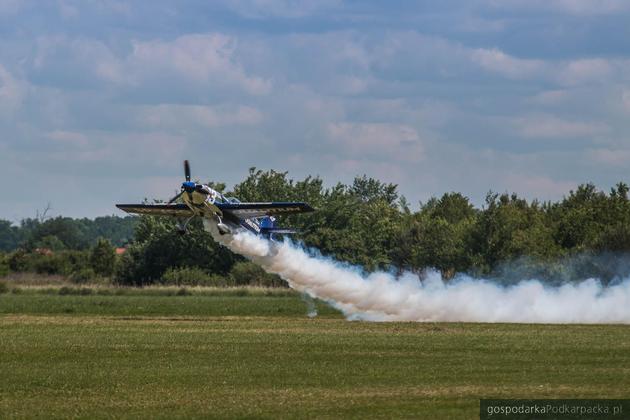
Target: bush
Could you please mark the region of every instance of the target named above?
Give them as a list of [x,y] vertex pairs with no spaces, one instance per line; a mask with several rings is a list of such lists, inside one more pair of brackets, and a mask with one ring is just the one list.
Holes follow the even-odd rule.
[[36,272],[40,274],[57,275],[67,275],[85,268],[89,267],[88,253],[84,251],[63,251],[55,253],[49,253],[27,252],[23,250],[18,250],[0,259],[0,275],[1,277],[8,267],[9,271],[20,273],[27,272]]
[[92,268],[84,268],[71,274],[70,278],[71,282],[78,284],[83,284],[87,283],[92,282],[97,278],[97,274],[95,272]]
[[9,273],[9,269],[8,260],[9,259],[4,256],[0,256],[0,277],[4,277],[8,275]]
[[0,281],[0,294],[8,293],[9,292],[9,288],[6,282],[2,281]]
[[33,263],[35,271],[39,274],[58,275],[66,275],[70,273],[72,268],[67,258],[66,258],[61,254],[55,254],[51,255],[33,255]]
[[226,286],[227,284],[224,277],[216,275],[212,275],[197,267],[183,267],[181,268],[173,268],[166,271],[162,277],[161,283],[166,285],[183,286]]
[[230,275],[234,285],[239,286],[245,286],[278,287],[287,287],[286,282],[276,275],[265,272],[262,268],[255,264],[250,262],[237,262],[232,268]]
[[8,260],[8,265],[10,270],[14,272],[22,272],[29,271],[30,267],[30,261],[29,254],[25,253],[27,252],[21,249],[16,251],[9,255]]
[[113,282],[118,285],[135,286],[141,286],[145,283],[139,277],[141,255],[138,251],[137,247],[132,246],[127,249],[127,251],[118,258],[114,266]]
[[64,259],[66,260],[70,268],[70,272],[77,272],[81,270],[86,268],[90,268],[89,259],[89,252],[85,251],[65,251],[58,254]]

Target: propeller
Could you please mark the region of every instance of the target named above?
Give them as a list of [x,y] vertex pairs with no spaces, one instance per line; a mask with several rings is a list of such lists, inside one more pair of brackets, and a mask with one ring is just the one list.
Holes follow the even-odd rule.
[[185,160],[184,162],[184,166],[185,178],[188,183],[191,179],[191,176],[190,165],[188,160]]
[[182,191],[179,193],[170,200],[169,200],[167,204],[171,204],[177,200],[183,193],[183,191]]
[[[191,174],[189,161],[185,159],[184,164],[184,170],[185,178],[186,182],[190,182],[191,178]],[[182,187],[182,191],[170,200],[169,199],[168,204],[171,204],[181,197],[181,196],[185,191],[183,185]]]

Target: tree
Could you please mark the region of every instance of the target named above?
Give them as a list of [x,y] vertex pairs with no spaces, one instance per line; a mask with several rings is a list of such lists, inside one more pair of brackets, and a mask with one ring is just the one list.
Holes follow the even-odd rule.
[[398,198],[397,185],[393,184],[386,184],[372,178],[368,178],[365,174],[361,177],[356,177],[353,182],[352,186],[350,187],[349,192],[363,202],[383,201],[389,205],[394,205]]
[[37,248],[46,248],[57,251],[67,249],[87,249],[95,244],[100,237],[107,239],[116,246],[122,246],[132,241],[137,218],[130,216],[124,218],[115,216],[98,217],[94,220],[86,219],[75,219],[64,217],[51,218],[44,216],[45,211],[37,218],[23,219],[19,226],[13,226],[10,221],[0,220],[0,250],[11,251],[21,247],[31,250]]
[[116,258],[115,250],[111,243],[106,239],[100,238],[91,250],[90,255],[90,264],[95,273],[105,277],[109,277],[113,275]]
[[392,262],[392,251],[396,238],[397,228],[402,215],[397,203],[398,196],[395,185],[382,183],[364,176],[356,179],[351,187],[340,184],[322,192],[319,200],[319,208],[317,212],[306,217],[300,216],[296,224],[308,222],[300,238],[309,246],[317,248],[322,254],[331,256],[337,259],[359,265],[370,271],[379,268],[384,269],[389,268]]
[[550,207],[550,218],[555,223],[554,234],[555,239],[560,246],[565,249],[579,251],[584,251],[595,242],[603,227],[615,220],[615,213],[612,208],[608,206],[609,200],[603,192],[597,190],[593,184],[585,184],[578,186],[577,191],[570,191],[569,196],[564,198],[561,202]]
[[38,249],[44,249],[53,251],[57,252],[66,249],[65,245],[57,236],[53,235],[47,235],[37,240],[32,246],[33,248]]
[[228,250],[215,242],[209,233],[204,231],[200,220],[196,219],[191,222],[189,232],[185,235],[180,235],[176,228],[176,221],[169,218],[150,216],[140,216],[136,229],[135,240],[122,257],[116,268],[115,278],[119,283],[133,285],[143,285],[158,282],[169,268],[186,267],[197,267],[205,270],[210,274],[225,274],[229,271],[237,257]]
[[10,251],[15,249],[18,247],[20,240],[19,230],[16,226],[12,226],[12,223],[9,221],[0,219],[0,251]]
[[43,222],[38,220],[32,221],[31,220],[23,221],[23,225],[29,226],[29,232],[26,243],[28,249],[37,248],[40,241],[47,237],[56,237],[62,243],[64,248],[69,249],[84,249],[89,245],[89,241],[84,233],[85,227],[83,223],[79,220],[76,221],[70,218],[64,217],[48,218]]
[[514,260],[523,257],[530,257],[548,260],[560,256],[561,251],[554,241],[553,230],[543,208],[535,200],[531,204],[515,195],[489,193],[486,198],[486,209],[480,213],[471,235],[469,245],[473,253],[473,258],[476,270],[482,273],[489,273],[501,263]]
[[84,219],[86,227],[86,237],[91,244],[95,244],[99,238],[104,238],[111,242],[113,246],[120,247],[125,245],[133,240],[135,227],[138,221],[136,217],[130,216],[125,217],[111,216],[105,216],[103,217],[98,217],[91,221]]
[[394,260],[398,267],[422,273],[426,268],[434,268],[440,270],[444,278],[450,278],[457,272],[465,271],[470,268],[472,261],[468,244],[470,234],[476,219],[477,213],[467,198],[458,193],[446,193],[440,199],[432,198],[415,214],[410,214],[400,226],[399,237],[397,241]]
[[232,195],[243,201],[266,201],[291,200],[293,197],[293,181],[287,179],[287,172],[277,172],[273,170],[266,171],[258,170],[254,167],[250,168],[248,177],[242,182],[236,185],[231,193],[225,193],[229,196]]
[[450,193],[445,193],[440,199],[432,198],[424,205],[422,210],[430,215],[432,219],[442,218],[450,224],[458,223],[464,220],[476,217],[476,211],[468,198],[459,193],[452,192]]

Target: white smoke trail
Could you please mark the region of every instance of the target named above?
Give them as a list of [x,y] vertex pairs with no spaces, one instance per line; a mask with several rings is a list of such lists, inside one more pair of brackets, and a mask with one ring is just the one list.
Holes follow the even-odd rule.
[[357,268],[349,267],[327,258],[313,256],[289,242],[275,243],[246,232],[222,236],[214,229],[209,229],[217,241],[261,266],[268,272],[277,274],[288,282],[291,287],[299,291],[327,301],[339,309],[350,319],[381,321],[420,321],[508,322],[525,323],[630,323],[630,280],[614,286],[602,287],[599,282],[593,279],[576,284],[568,284],[554,288],[546,287],[537,280],[524,281],[514,286],[504,287],[482,280],[464,277],[445,283],[438,273],[431,273],[421,282],[414,274],[406,274],[400,278],[381,272],[365,275]]

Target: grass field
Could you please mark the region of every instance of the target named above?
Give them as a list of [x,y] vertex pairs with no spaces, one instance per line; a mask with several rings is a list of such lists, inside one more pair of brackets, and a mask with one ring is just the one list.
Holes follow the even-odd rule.
[[117,294],[61,294],[39,290],[27,290],[22,293],[0,295],[0,418],[22,417],[65,418],[147,417],[156,418],[192,417],[233,418],[478,418],[479,397],[559,398],[630,398],[630,326],[578,326],[479,324],[370,323],[345,321],[337,312],[318,302],[319,317],[308,319],[306,303],[293,293],[238,292],[193,292],[185,297],[155,292]]

